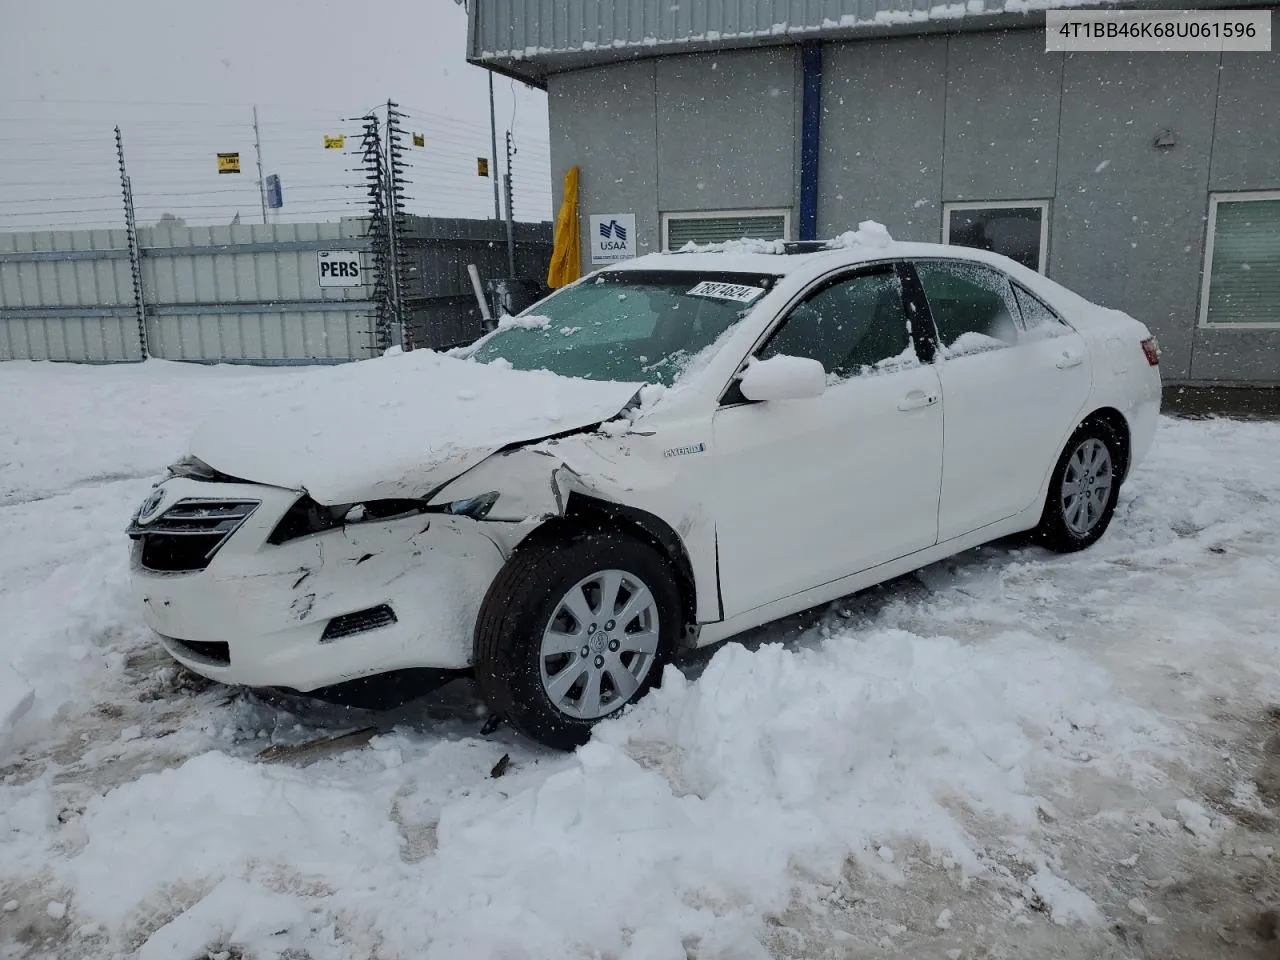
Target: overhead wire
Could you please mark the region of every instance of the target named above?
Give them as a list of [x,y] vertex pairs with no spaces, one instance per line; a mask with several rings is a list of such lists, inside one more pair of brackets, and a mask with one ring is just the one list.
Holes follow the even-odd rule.
[[[96,215],[120,212],[114,133],[115,124],[86,117],[48,116],[0,116],[0,122],[20,125],[18,133],[0,144],[0,212],[5,229],[58,227],[63,229],[83,223],[120,223]],[[260,202],[259,183],[247,167],[240,183],[211,186],[213,153],[235,150],[242,154],[242,164],[253,164],[252,121],[246,116],[228,119],[229,104],[199,104],[222,116],[120,118],[136,209],[144,215],[163,210],[183,218],[185,210],[196,220],[230,218],[238,208],[251,208]],[[260,117],[259,131],[266,168],[281,175],[287,200],[282,217],[331,214],[362,215],[367,191],[359,145],[362,131],[358,118],[344,118],[329,110],[280,108],[285,117]],[[475,156],[489,157],[488,124],[407,107],[405,122],[425,138],[424,148],[406,146],[407,209],[488,218],[492,180],[474,175]],[[519,211],[549,206],[549,187],[539,168],[549,165],[549,149],[534,140],[525,146],[511,173]],[[344,150],[325,150],[324,136],[348,137]],[[54,173],[40,175],[48,165],[49,151],[62,151]],[[36,103],[47,108],[48,102],[0,98],[0,106]],[[129,101],[139,105],[177,107],[179,102]]]

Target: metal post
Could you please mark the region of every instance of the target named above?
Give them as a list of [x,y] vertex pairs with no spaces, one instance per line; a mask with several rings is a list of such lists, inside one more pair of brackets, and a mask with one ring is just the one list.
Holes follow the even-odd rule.
[[255,141],[254,141],[256,156],[258,182],[262,215],[262,221],[264,225],[268,223],[268,211],[263,169],[262,154],[258,116],[258,111],[256,103],[253,107],[253,126]]
[[373,299],[378,303],[371,352],[376,355],[393,345],[394,307],[391,291],[392,273],[388,221],[386,179],[383,142],[376,116],[372,112],[364,118],[361,150],[369,208],[367,235],[371,238],[375,280]]
[[493,72],[491,70],[488,77],[489,85],[489,98],[491,129],[491,161],[492,165],[491,178],[493,184],[495,219],[502,219],[499,194],[499,186],[497,174],[498,164],[496,132],[496,125]]
[[388,99],[385,152],[389,252],[390,262],[390,290],[393,307],[394,322],[398,333],[399,345],[406,350],[413,350],[412,338],[407,335],[403,307],[401,280],[401,263],[400,230],[403,205],[399,180],[401,158],[399,148],[399,120],[401,116],[394,102]]
[[392,143],[395,130],[395,115],[391,100],[387,100],[387,111],[386,138],[384,145],[384,160],[386,172],[386,189],[387,193],[389,265],[391,281],[389,285],[393,310],[394,321],[399,328],[402,322],[399,292],[398,260],[396,219],[396,175],[392,152]]
[[507,157],[506,170],[504,174],[504,186],[506,198],[506,225],[508,256],[509,275],[513,280],[516,275],[514,234],[513,197],[513,190],[511,177],[512,159],[515,152],[511,131],[507,131],[506,136]]
[[122,196],[125,218],[127,243],[141,356],[145,360],[149,355],[149,350],[140,263],[140,249],[137,236],[136,219],[130,178],[127,173],[121,129],[116,125],[115,130],[116,147],[122,190]]
[[468,264],[467,269],[472,285],[473,292],[476,298],[486,332],[495,329],[490,308],[485,295],[483,286],[476,264]]

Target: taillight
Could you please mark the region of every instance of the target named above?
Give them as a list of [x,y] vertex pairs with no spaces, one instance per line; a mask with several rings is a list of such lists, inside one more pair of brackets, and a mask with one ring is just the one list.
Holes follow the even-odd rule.
[[1156,340],[1153,338],[1147,338],[1140,343],[1144,354],[1150,366],[1158,366],[1160,353]]

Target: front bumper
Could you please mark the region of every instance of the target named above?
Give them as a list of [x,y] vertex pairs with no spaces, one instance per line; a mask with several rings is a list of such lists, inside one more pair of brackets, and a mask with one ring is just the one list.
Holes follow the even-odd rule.
[[[393,520],[348,525],[277,545],[266,542],[273,529],[298,496],[296,492],[250,484],[208,483],[175,477],[165,483],[164,503],[182,500],[254,500],[261,504],[221,546],[203,571],[164,573],[143,567],[141,543],[133,543],[131,583],[147,624],[161,636],[168,652],[191,670],[221,682],[261,687],[282,686],[305,692],[351,680],[406,668],[462,669],[471,665],[474,623],[486,590],[505,561],[502,552],[484,531],[484,523],[464,517],[427,512]],[[395,622],[382,615],[354,622],[367,628],[332,639],[323,637],[331,619],[389,606]]]

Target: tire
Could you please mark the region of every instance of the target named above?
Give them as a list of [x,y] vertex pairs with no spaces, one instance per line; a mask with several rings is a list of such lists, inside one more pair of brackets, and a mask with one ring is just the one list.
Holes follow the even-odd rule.
[[[668,560],[650,544],[610,528],[575,529],[556,537],[543,536],[521,545],[490,586],[478,615],[475,638],[475,675],[487,707],[527,737],[554,749],[569,750],[587,741],[594,724],[640,699],[658,680],[682,623],[680,595]],[[618,621],[633,601],[638,612],[625,624]],[[617,603],[607,610],[607,594],[612,591]],[[570,607],[577,609],[586,623],[580,623]]]
[[1089,420],[1078,427],[1067,443],[1052,473],[1042,517],[1033,534],[1034,540],[1056,552],[1066,553],[1082,550],[1092,545],[1105,533],[1113,517],[1123,476],[1123,448],[1113,429],[1101,420]]

